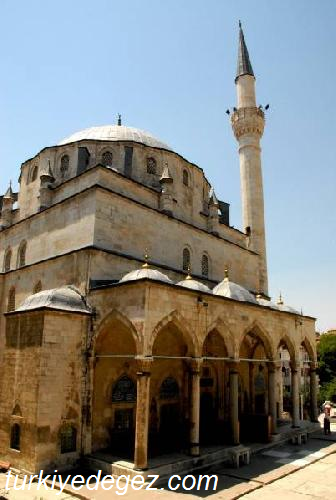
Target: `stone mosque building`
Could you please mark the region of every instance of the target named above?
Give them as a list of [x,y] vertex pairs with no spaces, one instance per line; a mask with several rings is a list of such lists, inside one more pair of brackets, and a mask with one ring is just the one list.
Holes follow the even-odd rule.
[[1,273],[0,278],[0,459],[19,469],[31,471],[60,469],[74,466],[81,458],[103,452],[129,460],[138,471],[147,469],[151,459],[174,451],[197,458],[205,448],[272,439],[282,421],[282,381],[280,352],[288,352],[291,375],[291,416],[293,428],[302,425],[300,407],[300,353],[303,348],[307,354],[310,399],[307,410],[313,422],[317,417],[315,321],[280,301],[276,304],[269,298],[265,236],[263,191],[260,142],[265,124],[264,110],[256,102],[255,79],[242,30],[240,26],[236,83],[237,103],[231,114],[232,129],[238,144],[244,229],[238,230],[230,225],[229,204],[219,200],[202,169],[147,132],[120,124],[94,127],[74,133],[54,146],[48,146],[22,164],[17,193],[10,187],[0,199],[1,215],[0,248]]

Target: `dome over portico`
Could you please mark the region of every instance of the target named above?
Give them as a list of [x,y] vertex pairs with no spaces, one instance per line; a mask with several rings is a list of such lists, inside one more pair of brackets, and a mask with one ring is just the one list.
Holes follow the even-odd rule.
[[58,145],[63,145],[84,140],[107,141],[115,142],[124,141],[128,141],[143,144],[146,146],[168,150],[169,151],[174,151],[171,147],[148,132],[142,130],[137,128],[120,125],[107,125],[103,126],[96,126],[84,129],[74,133],[59,142]]
[[228,270],[226,268],[224,280],[220,282],[217,286],[215,286],[213,290],[213,294],[223,296],[235,300],[257,304],[257,301],[253,295],[246,289],[240,285],[229,280],[228,274]]

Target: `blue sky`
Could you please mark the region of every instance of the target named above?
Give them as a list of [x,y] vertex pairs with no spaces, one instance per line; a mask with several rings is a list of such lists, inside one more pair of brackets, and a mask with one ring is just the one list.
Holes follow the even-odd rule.
[[322,330],[336,325],[336,235],[335,189],[336,185],[335,144],[336,2],[331,0],[236,1],[232,0],[133,0],[15,1],[1,0],[0,54],[1,66],[0,93],[0,115],[1,193],[5,190],[11,177],[16,188],[20,164],[45,146],[54,144],[74,131],[90,126],[113,123],[118,112],[122,113],[124,124],[148,130],[204,169],[219,198],[231,203],[231,223],[241,228],[239,164],[236,145],[225,110],[236,103],[234,79],[237,53],[238,19],[242,20],[246,40],[257,81],[258,103],[270,103],[265,133],[262,141],[268,260],[271,295],[276,299],[281,289],[286,302],[318,318],[317,327]]

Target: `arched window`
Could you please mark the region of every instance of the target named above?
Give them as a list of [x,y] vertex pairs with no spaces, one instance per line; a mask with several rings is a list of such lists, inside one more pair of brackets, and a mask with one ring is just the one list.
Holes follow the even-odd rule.
[[20,450],[20,446],[21,430],[20,425],[16,423],[14,423],[11,428],[10,443],[10,448],[17,450]]
[[22,241],[20,244],[18,251],[18,258],[17,267],[21,267],[25,266],[26,262],[26,251],[27,245],[26,241]]
[[189,186],[189,175],[187,170],[185,168],[183,171],[183,183],[185,186]]
[[183,251],[183,260],[182,267],[184,271],[189,271],[190,269],[191,259],[190,252],[188,248],[184,248]]
[[15,291],[15,287],[14,286],[10,288],[8,295],[7,312],[10,312],[15,311],[15,303],[16,299],[15,295],[16,295]]
[[75,452],[77,447],[77,432],[76,428],[72,425],[65,425],[61,428],[60,435],[60,439],[61,453],[66,453]]
[[36,165],[32,168],[31,175],[31,182],[34,182],[37,178],[38,170],[38,166]]
[[170,400],[173,399],[178,399],[179,395],[179,387],[177,381],[172,377],[167,377],[162,383],[160,389],[160,399]]
[[70,160],[68,155],[64,155],[61,157],[60,166],[60,170],[62,178],[64,178],[69,168],[69,166]]
[[105,151],[102,155],[101,162],[103,166],[107,167],[111,167],[113,162],[113,156],[112,152],[108,151]]
[[12,413],[13,416],[18,416],[22,417],[22,414],[21,409],[19,404],[17,403],[14,407]]
[[34,295],[36,293],[40,293],[38,292],[42,291],[42,284],[40,280],[34,285],[33,291]]
[[11,265],[12,252],[10,248],[7,248],[6,252],[5,252],[3,268],[4,272],[10,271]]
[[202,276],[207,277],[208,277],[209,273],[209,260],[207,256],[208,255],[203,254],[202,259],[201,265],[202,269]]
[[148,159],[147,157],[147,173],[152,174],[156,174],[157,170],[157,165],[156,161],[153,157],[149,157]]
[[136,401],[136,386],[132,379],[125,375],[117,380],[113,387],[112,392],[112,402],[116,403],[123,402],[127,402],[132,403]]

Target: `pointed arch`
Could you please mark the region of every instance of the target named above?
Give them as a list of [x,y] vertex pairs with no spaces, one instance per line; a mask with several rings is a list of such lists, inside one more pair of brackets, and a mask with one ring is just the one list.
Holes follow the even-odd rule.
[[264,348],[266,356],[271,360],[276,360],[276,354],[273,347],[272,341],[268,333],[264,327],[257,321],[253,321],[250,326],[245,329],[239,343],[239,352],[241,348],[245,338],[248,334],[254,336],[258,338],[262,341]]
[[125,315],[121,312],[116,309],[111,310],[101,321],[97,330],[97,334],[95,340],[95,349],[98,344],[103,332],[108,328],[109,324],[117,323],[121,324],[124,328],[130,332],[134,341],[135,345],[135,350],[137,354],[140,354],[140,350],[141,342],[139,335],[134,325],[130,319]]
[[177,310],[173,310],[173,311],[160,320],[155,327],[152,332],[149,339],[148,347],[148,351],[152,354],[154,344],[156,339],[158,335],[163,329],[172,325],[176,327],[180,331],[185,342],[189,349],[191,356],[195,356],[199,355],[200,351],[198,343],[196,339],[192,334],[187,326],[187,321]]
[[238,353],[238,346],[235,341],[235,337],[229,327],[227,323],[221,317],[217,317],[210,325],[207,329],[205,337],[202,340],[202,349],[209,334],[213,331],[217,331],[223,340],[229,357],[235,358]]
[[290,361],[294,363],[298,362],[299,360],[299,354],[294,344],[290,338],[287,334],[283,335],[282,335],[278,343],[277,348],[277,352],[281,345],[284,345],[288,351],[290,355]]
[[11,247],[7,247],[6,251],[5,252],[3,264],[3,271],[6,272],[10,271],[11,267],[11,263],[12,253]]
[[20,268],[26,265],[26,256],[27,242],[26,240],[22,240],[19,246],[17,256],[17,268]]
[[317,361],[317,357],[316,352],[313,347],[309,339],[305,336],[301,344],[306,350],[308,354],[309,358],[309,360],[315,362]]

